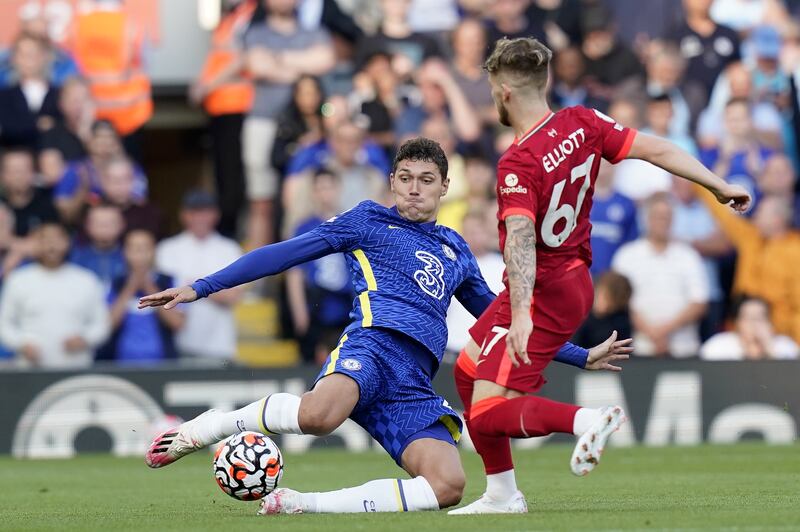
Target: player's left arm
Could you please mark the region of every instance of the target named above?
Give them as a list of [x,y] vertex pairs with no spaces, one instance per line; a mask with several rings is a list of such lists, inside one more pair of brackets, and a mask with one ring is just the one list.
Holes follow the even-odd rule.
[[518,358],[526,364],[531,364],[527,351],[528,340],[533,330],[533,323],[531,315],[531,305],[536,276],[536,230],[533,218],[523,214],[509,214],[504,221],[507,233],[504,251],[504,258],[508,280],[512,318],[507,337],[507,354],[515,366],[519,366]]
[[687,179],[704,187],[714,195],[719,203],[730,206],[738,212],[744,212],[750,207],[751,197],[744,187],[728,183],[712,172],[693,156],[668,140],[639,132],[635,136],[626,157],[644,160],[680,177]]

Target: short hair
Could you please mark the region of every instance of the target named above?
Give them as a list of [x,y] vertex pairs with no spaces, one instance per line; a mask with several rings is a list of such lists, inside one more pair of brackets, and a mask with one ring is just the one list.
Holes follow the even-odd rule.
[[7,157],[13,156],[15,155],[20,156],[24,156],[30,160],[33,165],[36,159],[34,151],[28,147],[23,145],[15,145],[5,149],[0,155],[0,161],[5,161]]
[[750,302],[754,302],[762,304],[766,308],[768,316],[771,312],[771,306],[768,301],[760,297],[744,293],[735,297],[731,303],[730,318],[734,320],[738,318],[744,305]]
[[400,162],[404,160],[429,162],[433,163],[437,166],[443,181],[447,179],[448,171],[448,163],[446,155],[440,145],[436,142],[430,139],[423,137],[419,137],[404,142],[400,147],[394,159],[392,167],[392,173],[395,173]]
[[627,309],[633,292],[632,286],[629,280],[625,276],[610,270],[600,275],[596,283],[598,290],[602,287],[607,290],[608,295],[613,312],[621,311]]
[[106,119],[98,119],[93,122],[90,129],[92,135],[97,134],[101,130],[108,130],[114,133],[119,138],[119,133],[113,124],[113,123]]
[[743,105],[749,109],[751,104],[747,98],[741,97],[735,97],[728,100],[725,105],[726,110],[731,107],[737,105]]
[[331,169],[325,166],[322,166],[315,171],[312,176],[312,183],[316,184],[320,179],[328,178],[337,183],[341,183],[341,177],[338,173]]
[[651,104],[666,103],[673,104],[668,94],[664,93],[652,96],[649,96],[647,101],[648,105]]
[[484,64],[484,69],[490,74],[509,73],[523,85],[532,85],[539,90],[543,90],[547,85],[549,65],[553,55],[552,51],[545,45],[536,39],[532,38],[520,38],[512,39],[504,38],[497,41],[494,49]]

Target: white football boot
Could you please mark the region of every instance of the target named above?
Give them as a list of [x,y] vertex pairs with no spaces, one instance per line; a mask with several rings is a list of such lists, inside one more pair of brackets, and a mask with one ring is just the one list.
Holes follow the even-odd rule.
[[507,501],[497,501],[484,494],[476,501],[466,506],[449,511],[447,515],[464,515],[487,514],[515,514],[528,512],[526,499],[522,492],[519,491]]
[[302,493],[286,488],[279,488],[266,495],[261,501],[260,508],[257,513],[259,515],[295,514],[303,513],[302,504]]
[[204,442],[198,435],[199,425],[205,421],[210,416],[221,415],[222,411],[211,409],[177,427],[167,430],[156,437],[145,454],[145,463],[152,468],[159,468],[170,464],[185,456],[216,442]]
[[570,461],[571,471],[578,476],[584,476],[590,473],[597,465],[604,450],[607,441],[611,434],[617,431],[627,418],[622,408],[618,406],[609,406],[602,409],[600,419],[591,426],[578,440]]

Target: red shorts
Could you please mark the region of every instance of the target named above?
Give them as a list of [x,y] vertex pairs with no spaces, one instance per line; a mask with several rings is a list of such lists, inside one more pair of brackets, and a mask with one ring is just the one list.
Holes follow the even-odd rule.
[[476,380],[487,380],[524,393],[533,393],[542,387],[546,381],[541,373],[555,356],[560,348],[573,336],[590,311],[593,301],[592,282],[588,267],[582,264],[561,275],[552,275],[547,279],[538,280],[535,286],[532,304],[533,331],[528,343],[528,354],[531,360],[530,366],[522,363],[515,368],[506,352],[505,338],[511,322],[511,311],[508,291],[504,290],[480,317],[470,331],[471,337],[481,348],[476,370]]

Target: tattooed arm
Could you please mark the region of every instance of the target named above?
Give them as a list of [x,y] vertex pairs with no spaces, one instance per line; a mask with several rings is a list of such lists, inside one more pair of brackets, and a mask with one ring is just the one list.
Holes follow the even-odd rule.
[[505,220],[507,234],[504,251],[504,258],[508,280],[512,317],[511,325],[507,337],[507,353],[516,367],[520,364],[518,358],[526,364],[530,364],[527,349],[528,340],[533,329],[533,324],[531,316],[531,304],[536,274],[536,237],[534,221],[530,217],[519,215],[509,215]]

